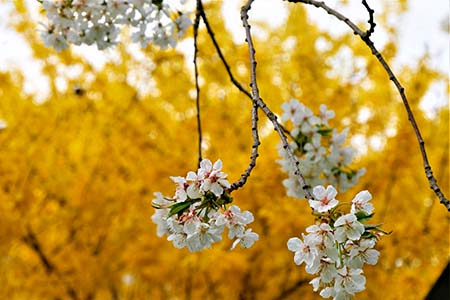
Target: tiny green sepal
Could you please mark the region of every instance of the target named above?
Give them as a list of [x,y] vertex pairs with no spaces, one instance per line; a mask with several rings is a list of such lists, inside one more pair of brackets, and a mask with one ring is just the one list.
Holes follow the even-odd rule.
[[363,211],[358,211],[360,212],[355,213],[355,215],[357,218],[359,222],[364,223],[371,219],[374,215],[374,213],[370,214],[367,213]]
[[367,230],[375,229],[380,230],[378,227],[384,224],[381,223],[379,224],[368,224],[364,225],[364,228]]

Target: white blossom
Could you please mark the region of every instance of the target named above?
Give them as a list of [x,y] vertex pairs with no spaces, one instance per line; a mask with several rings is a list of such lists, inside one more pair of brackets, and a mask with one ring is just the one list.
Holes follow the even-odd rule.
[[283,121],[294,119],[295,116],[303,110],[304,110],[304,106],[301,103],[294,99],[292,99],[292,100],[288,102],[284,102],[282,105],[283,113],[281,119]]
[[305,262],[306,266],[312,270],[316,269],[316,264],[318,266],[317,255],[317,251],[314,246],[302,241],[301,239],[295,237],[289,239],[287,243],[288,249],[294,253],[294,262],[299,265]]
[[360,223],[355,215],[350,213],[342,216],[338,218],[334,224],[336,228],[335,232],[335,236],[338,241],[341,242],[345,241],[347,238],[351,240],[358,240],[364,232],[364,225]]
[[377,263],[380,253],[378,250],[372,249],[375,245],[375,240],[371,239],[360,240],[358,243],[351,243],[351,247],[349,257],[347,264],[350,268],[361,269],[364,264],[374,265]]
[[320,213],[327,212],[338,204],[338,201],[334,198],[337,194],[336,190],[333,186],[329,185],[326,189],[322,186],[321,185],[313,188],[313,194],[316,200],[309,200],[309,203],[312,208],[316,211]]
[[369,202],[372,198],[371,194],[366,190],[360,192],[353,198],[352,202],[351,213],[355,213],[361,211],[370,214],[372,213],[374,209],[373,204]]
[[90,45],[95,44],[101,50],[117,44],[120,31],[125,26],[131,27],[132,34],[131,38],[133,42],[138,42],[144,48],[150,43],[158,46],[162,49],[175,46],[177,42],[184,34],[192,23],[188,17],[189,13],[180,7],[176,9],[164,2],[157,6],[150,0],[95,0],[53,1],[43,0],[42,5],[49,23],[41,34],[46,46],[52,46],[58,51],[67,48],[70,43],[77,45],[85,44]]
[[322,258],[320,264],[319,268],[320,276],[320,280],[325,283],[329,283],[333,281],[337,276],[338,274],[336,266],[335,261],[329,258]]
[[334,111],[330,110],[328,110],[326,105],[322,104],[320,106],[320,110],[319,117],[322,124],[327,125],[328,125],[328,120],[334,118],[335,114]]
[[196,199],[200,198],[202,194],[200,188],[200,187],[202,183],[202,179],[195,173],[191,171],[187,174],[186,179],[189,183],[186,192],[190,199]]
[[[319,115],[315,116],[311,110],[297,100],[293,99],[282,104],[283,113],[281,117],[283,122],[290,123],[292,128],[290,132],[293,139],[289,146],[299,162],[299,167],[303,176],[310,186],[329,184],[338,187],[342,192],[356,184],[361,176],[365,173],[364,169],[353,170],[350,166],[354,156],[355,152],[352,148],[344,145],[348,130],[346,129],[339,133],[336,129],[330,128],[328,124],[328,120],[334,117],[334,112],[330,110],[324,105],[320,105]],[[278,162],[284,172],[290,176],[283,183],[287,190],[287,195],[298,198],[304,198],[304,192],[295,173],[295,167],[283,146],[279,144],[279,153],[281,158]]]
[[305,236],[305,240],[309,245],[314,245],[318,253],[318,257],[323,258],[327,258],[339,264],[339,255],[338,250],[336,247],[336,242],[332,228],[326,223],[321,223],[320,226],[316,225],[309,226],[306,230],[309,234]]
[[200,251],[221,240],[224,229],[228,227],[228,237],[234,240],[232,250],[239,244],[245,248],[251,247],[259,238],[258,234],[246,227],[255,220],[250,211],[243,211],[236,205],[227,206],[231,203],[232,199],[225,189],[231,185],[226,180],[227,174],[222,171],[222,162],[218,159],[213,165],[209,159],[205,159],[200,162],[200,167],[197,172],[189,171],[185,177],[177,176],[170,176],[171,180],[176,184],[175,195],[171,198],[164,197],[161,193],[155,193],[155,198],[152,203],[156,210],[151,219],[157,226],[157,236],[167,235],[167,239],[173,243],[174,247],[179,248],[187,247],[190,252]]
[[191,252],[199,251],[205,248],[209,248],[212,243],[220,241],[222,239],[221,235],[223,231],[223,227],[219,226],[215,226],[210,224],[198,221],[192,223],[193,226],[188,226],[186,243],[188,248]]
[[352,295],[357,292],[359,292],[365,289],[366,278],[362,274],[362,269],[350,269],[344,266],[342,269],[338,270],[338,275],[335,281],[335,285],[334,286],[335,290],[339,292],[339,291],[343,290],[347,293]]
[[231,249],[232,250],[239,244],[244,248],[249,248],[259,239],[259,235],[256,233],[252,232],[252,229],[247,229],[243,234],[239,235],[235,241],[234,241],[232,246]]
[[168,241],[172,241],[174,247],[178,249],[184,248],[186,246],[186,242],[187,236],[185,233],[181,232],[173,232],[175,233],[170,234],[167,239]]
[[215,223],[217,226],[226,225],[229,229],[228,238],[232,239],[243,234],[245,230],[245,226],[254,221],[254,218],[252,213],[248,211],[241,212],[240,207],[233,205],[227,210],[222,213],[217,213]]
[[179,201],[185,201],[187,198],[187,194],[186,190],[189,185],[184,177],[178,176],[170,176],[170,179],[177,184],[175,195],[176,199]]
[[[365,264],[376,265],[380,252],[373,249],[378,239],[379,228],[371,226],[366,228],[358,220],[356,215],[352,213],[343,213],[341,208],[347,208],[347,205],[339,205],[337,200],[333,205],[334,209],[333,213],[325,214],[317,214],[320,200],[327,199],[335,199],[337,192],[333,186],[328,186],[326,190],[323,186],[314,186],[313,195],[317,200],[311,201],[315,209],[316,223],[306,228],[307,235],[302,234],[303,240],[296,237],[289,239],[287,246],[289,250],[294,252],[294,262],[298,265],[305,263],[305,272],[319,276],[310,281],[314,291],[319,293],[323,298],[331,298],[335,300],[354,300],[354,294],[364,290],[366,281],[362,269]],[[359,211],[372,212],[373,206],[367,209],[367,201],[372,198],[367,190],[357,194],[351,204],[363,204],[357,207]],[[364,217],[369,219],[373,216],[369,214]],[[371,234],[363,235],[366,230]],[[325,212],[331,208],[321,209]]]
[[204,180],[200,188],[205,192],[209,191],[213,192],[216,196],[220,196],[223,192],[225,188],[229,188],[230,186],[229,182],[226,180],[227,174],[221,172],[222,166],[222,160],[217,160],[213,165],[210,160],[204,159],[200,164],[200,168],[198,172],[198,176]]

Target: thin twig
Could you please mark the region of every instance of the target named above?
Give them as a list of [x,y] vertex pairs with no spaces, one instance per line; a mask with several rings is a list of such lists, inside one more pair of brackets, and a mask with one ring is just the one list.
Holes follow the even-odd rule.
[[369,14],[369,18],[368,22],[370,27],[366,32],[365,35],[368,39],[370,37],[372,33],[374,33],[375,28],[376,24],[374,21],[374,13],[375,11],[371,8],[370,7],[366,1],[367,0],[362,0],[362,3],[367,10]]
[[289,296],[296,291],[301,287],[305,285],[310,281],[306,279],[299,279],[291,286],[289,288],[282,290],[282,291],[277,297],[273,298],[277,300],[282,300]]
[[335,17],[346,24],[352,29],[354,34],[359,36],[371,50],[372,54],[377,58],[387,73],[390,79],[395,85],[400,95],[407,113],[410,122],[413,128],[418,141],[422,157],[425,173],[431,188],[437,196],[442,204],[450,211],[450,202],[444,195],[439,187],[435,178],[428,160],[425,148],[425,144],[411,109],[404,90],[405,90],[381,54],[376,48],[368,35],[346,17],[335,10],[329,7],[323,2],[312,0],[288,0],[286,1],[296,3],[300,2],[306,4],[314,5],[316,7],[324,9],[327,13]]
[[197,123],[198,137],[198,163],[197,167],[200,168],[200,164],[202,160],[202,133],[200,113],[200,91],[199,82],[198,65],[197,61],[198,55],[198,46],[197,42],[198,36],[198,31],[200,19],[201,4],[201,0],[197,0],[197,6],[194,24],[193,26],[194,32],[194,60],[193,58],[195,76],[196,98]]
[[197,0],[197,12],[201,17],[207,29],[208,33],[221,60],[225,67],[231,81],[239,90],[249,97],[252,101],[252,134],[253,142],[249,165],[241,176],[239,180],[238,180],[232,184],[228,191],[231,192],[238,189],[243,186],[246,182],[252,171],[256,165],[256,160],[259,155],[258,150],[260,143],[258,131],[258,106],[257,102],[253,101],[252,95],[237,81],[232,73],[231,69],[224,56],[219,45],[218,44],[213,31],[209,23],[203,8],[201,0]]
[[236,190],[244,185],[249,177],[251,172],[256,165],[256,160],[259,155],[258,152],[258,147],[260,143],[258,132],[258,105],[255,100],[252,105],[252,132],[253,142],[250,160],[250,162],[247,168],[238,181],[234,182],[229,189],[230,192]]
[[230,66],[226,60],[216,39],[215,36],[214,32],[211,27],[208,20],[201,1],[199,1],[200,8],[199,11],[203,21],[207,29],[208,35],[209,35],[220,58],[224,66],[231,81],[240,91],[246,95],[251,99],[252,99],[252,97],[251,93],[244,88],[236,79],[233,74]]
[[259,95],[256,76],[256,67],[257,63],[255,57],[255,50],[252,39],[251,32],[251,28],[248,22],[248,13],[254,0],[249,0],[241,9],[241,18],[246,34],[246,39],[248,46],[249,54],[250,58],[251,76],[252,100],[260,107],[272,123],[275,131],[279,134],[283,147],[287,153],[295,169],[294,173],[297,177],[304,192],[306,198],[312,200],[314,199],[311,194],[304,178],[299,168],[299,163],[294,155],[292,150],[289,146],[289,144],[283,130],[278,122],[277,117],[266,105]]
[[47,273],[47,274],[51,274],[55,269],[54,265],[52,263],[44,252],[36,236],[29,226],[28,226],[27,231],[27,232],[23,238],[22,238],[26,245],[27,244],[38,256],[40,261],[44,268]]
[[[209,22],[201,2],[200,0],[200,14],[205,25],[208,33],[219,57],[226,70],[230,80],[236,87],[250,99],[253,101],[253,95],[245,89],[234,76],[231,70],[231,68],[226,59],[217,41],[213,30]],[[254,128],[253,121],[257,119],[257,115],[255,115],[254,107],[252,107],[252,133],[254,142],[252,149],[251,161],[245,172],[237,182],[233,183],[230,189],[231,191],[236,189],[242,186],[246,181],[250,173],[254,166],[252,166],[252,161],[256,160],[257,154],[257,147],[255,141],[255,132],[253,129]],[[290,137],[294,140],[295,139],[288,130],[284,127],[274,118],[271,121],[276,123],[279,128]],[[260,104],[257,100],[256,104],[260,107],[261,102],[265,107],[264,111],[266,114],[269,112],[273,114],[269,108],[261,100]],[[280,133],[276,128],[278,133]]]
[[[435,202],[433,201],[427,209],[426,209],[422,223],[423,225],[424,223],[423,229],[423,233],[425,233],[429,231],[430,225],[430,221],[431,215],[433,208]],[[440,160],[439,165],[441,168],[439,171],[438,176],[441,178],[445,176],[446,168],[446,166],[448,166],[449,159],[448,152],[444,151],[444,152]],[[449,149],[449,141],[447,138],[446,146],[445,144],[444,149]],[[431,194],[430,197],[432,199],[433,194]]]
[[[36,235],[33,231],[30,225],[26,225],[26,234],[22,238],[23,242],[29,246],[38,256],[41,263],[43,265],[47,275],[56,274],[59,278],[61,275],[56,267],[49,258],[44,252],[40,243]],[[77,300],[78,298],[77,293],[74,288],[73,289],[68,283],[66,286],[66,291],[72,300]]]
[[[200,13],[203,20],[207,29],[208,35],[209,35],[218,54],[226,70],[230,80],[235,86],[251,100],[252,100],[252,96],[251,93],[246,90],[237,80],[234,76],[231,70],[231,68],[226,59],[215,37],[214,31],[210,25],[203,7],[201,7],[201,9]],[[281,124],[279,124],[284,132],[293,140],[295,140],[295,138],[290,134],[292,133]]]

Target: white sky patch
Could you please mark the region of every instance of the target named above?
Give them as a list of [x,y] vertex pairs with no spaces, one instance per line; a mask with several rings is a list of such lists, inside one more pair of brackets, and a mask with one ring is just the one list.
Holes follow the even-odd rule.
[[[310,22],[318,26],[320,30],[328,32],[335,36],[339,36],[349,32],[349,27],[344,23],[329,15],[322,9],[317,8],[311,5],[304,5],[307,10]],[[369,17],[368,13],[360,1],[349,1],[349,4],[345,5],[342,4],[342,0],[326,0],[326,4],[330,7],[338,11],[350,19],[353,23],[358,24],[362,23],[366,24]],[[388,38],[387,33],[378,26],[377,26],[373,35],[372,34],[372,39],[377,47],[379,47],[385,44]],[[370,7],[376,11],[381,11],[381,6],[380,2],[374,1],[370,1]],[[397,5],[394,0],[383,4],[387,5]]]
[[[449,20],[450,3],[444,0],[434,1],[412,0],[409,5],[409,12],[401,17],[401,24],[399,34],[399,43],[402,54],[396,58],[396,63],[402,65],[410,65],[419,59],[425,52],[429,52],[431,58],[430,63],[432,67],[446,73],[449,71],[449,64],[450,62],[448,33],[444,33],[444,22]],[[445,30],[449,29],[447,24]]]
[[316,40],[315,45],[315,47],[317,50],[322,52],[330,50],[332,47],[332,43],[326,39],[322,37],[318,37]]
[[434,82],[426,93],[423,97],[420,103],[419,107],[424,110],[428,118],[432,118],[436,113],[438,109],[445,106],[449,107],[449,100],[448,96],[449,94],[448,85],[448,81],[440,80],[441,81]]
[[326,63],[333,67],[327,72],[327,76],[331,78],[337,77],[342,79],[343,82],[348,82],[353,72],[353,67],[352,63],[353,57],[352,50],[348,46],[344,45],[338,51],[334,56],[328,57],[326,59]]
[[81,46],[72,46],[71,49],[75,54],[81,55],[85,58],[87,62],[97,70],[101,70],[107,62],[110,54],[113,49],[106,49],[102,51],[98,50],[95,46],[79,45]]
[[[194,58],[194,39],[192,38],[185,38],[185,39],[181,41],[177,44],[176,49],[183,53],[185,60],[185,64],[190,71],[191,74],[195,73],[194,72],[194,66],[193,62]],[[202,57],[198,57],[198,62],[201,58]]]
[[[259,26],[251,24],[254,22],[264,22],[272,27],[276,27],[282,25],[287,15],[287,5],[282,1],[257,1],[252,4],[252,8],[249,13],[249,22],[252,26],[252,32],[256,37],[265,38],[266,34]],[[232,33],[234,42],[239,44],[244,42],[245,38],[245,34],[240,17],[240,11],[243,1],[239,0],[228,0],[223,2],[222,13],[225,19],[225,26]]]

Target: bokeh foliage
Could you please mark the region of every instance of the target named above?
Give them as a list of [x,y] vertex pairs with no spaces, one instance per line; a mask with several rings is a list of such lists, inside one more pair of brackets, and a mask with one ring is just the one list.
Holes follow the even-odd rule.
[[[182,52],[144,49],[145,59],[137,58],[124,46],[116,47],[117,57],[98,71],[73,51],[56,52],[43,46],[37,34],[37,27],[24,3],[16,0],[10,23],[28,42],[50,84],[47,102],[39,104],[23,91],[24,78],[20,71],[12,70],[0,74],[0,115],[9,125],[0,135],[0,299],[311,299],[316,298],[307,282],[312,278],[295,265],[285,243],[288,238],[299,235],[313,220],[307,202],[287,198],[281,182],[285,177],[276,163],[278,138],[263,116],[260,123],[262,144],[257,165],[246,186],[234,194],[236,203],[255,214],[255,231],[261,235],[253,249],[229,251],[230,243],[225,240],[209,250],[195,254],[173,248],[171,243],[157,237],[155,225],[150,222],[152,192],[173,193],[174,186],[167,176],[185,174],[196,167],[197,151],[193,73]],[[398,96],[383,70],[362,43],[349,34],[335,37],[320,31],[308,19],[301,5],[292,5],[285,25],[268,31],[266,39],[257,40],[258,78],[263,99],[279,114],[281,102],[296,97],[317,112],[319,104],[324,103],[337,112],[332,124],[341,129],[349,125],[351,134],[365,137],[357,164],[369,170],[356,187],[337,198],[350,200],[357,191],[367,189],[373,193],[376,210],[375,221],[385,223],[384,228],[394,232],[380,241],[381,258],[377,266],[366,268],[367,289],[359,299],[419,299],[425,295],[447,262],[449,253],[448,213],[441,207],[427,185],[416,140]],[[200,33],[201,104],[206,156],[212,160],[221,158],[231,181],[236,180],[248,163],[251,145],[250,101],[232,86],[203,28]],[[428,119],[417,106],[432,83],[446,77],[428,67],[425,58],[399,72],[423,133],[432,165],[445,194],[449,194],[448,156],[449,116],[445,107]],[[220,2],[214,1],[205,7],[223,50],[239,80],[248,86],[248,54],[245,44],[235,45],[219,16]],[[391,38],[382,51],[391,62],[397,54],[395,28],[387,27]],[[74,78],[61,74],[62,65],[82,68],[80,74]],[[342,69],[339,55],[343,50],[354,56]],[[139,83],[150,91],[144,94],[130,79],[130,74],[138,74]],[[369,140],[382,141],[383,148],[371,147]],[[58,89],[55,80],[65,81],[67,89]],[[361,111],[371,112],[365,121],[358,118]],[[315,47],[319,42],[328,46],[325,50]],[[379,18],[387,19],[388,11]]]

